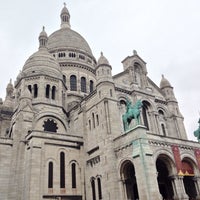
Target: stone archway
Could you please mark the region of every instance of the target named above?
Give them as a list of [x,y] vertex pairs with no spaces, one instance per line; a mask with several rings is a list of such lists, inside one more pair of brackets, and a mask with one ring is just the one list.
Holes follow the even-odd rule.
[[188,195],[189,199],[190,200],[196,199],[197,193],[194,180],[194,170],[192,165],[189,161],[184,159],[182,162],[182,170],[183,176],[184,174],[183,181],[184,185],[186,194]]
[[165,163],[168,162],[163,158],[158,158],[156,162],[156,166],[158,175],[157,179],[160,193],[161,194],[163,199],[172,200],[173,198],[174,192],[173,194],[173,189],[171,180],[169,176],[169,163]]
[[135,174],[135,170],[134,166],[131,161],[126,161],[122,164],[121,171],[121,178],[123,183],[124,189],[124,194],[125,200],[138,200],[139,198],[137,183]]

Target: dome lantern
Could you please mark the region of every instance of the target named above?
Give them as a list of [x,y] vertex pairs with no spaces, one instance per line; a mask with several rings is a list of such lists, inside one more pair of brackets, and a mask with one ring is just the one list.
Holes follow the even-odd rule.
[[45,27],[43,25],[43,29],[39,36],[39,48],[46,48],[47,46],[48,37],[45,31]]
[[61,28],[70,28],[71,27],[70,24],[70,15],[68,9],[66,7],[66,3],[64,3],[64,6],[62,10],[60,15],[61,21]]

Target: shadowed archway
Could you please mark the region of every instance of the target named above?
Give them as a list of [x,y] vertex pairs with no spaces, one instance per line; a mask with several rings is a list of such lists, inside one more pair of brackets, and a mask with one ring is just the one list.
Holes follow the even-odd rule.
[[139,199],[139,196],[138,191],[136,178],[135,173],[134,165],[129,161],[125,161],[122,165],[121,170],[121,178],[123,182],[124,186],[124,190],[125,194],[124,195],[126,198],[126,200],[135,200]]

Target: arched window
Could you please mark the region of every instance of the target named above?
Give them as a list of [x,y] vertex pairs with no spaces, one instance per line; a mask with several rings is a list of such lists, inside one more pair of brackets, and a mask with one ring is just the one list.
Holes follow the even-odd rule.
[[48,188],[53,188],[53,162],[49,162],[48,171]]
[[93,92],[94,88],[94,83],[91,79],[90,81],[90,93]]
[[81,91],[86,93],[86,78],[85,77],[81,77]]
[[165,126],[162,122],[161,126],[163,135],[166,136],[166,133]]
[[110,89],[110,96],[112,97],[113,96],[112,89]]
[[28,89],[30,92],[31,94],[32,92],[32,86],[30,85],[28,85]]
[[38,88],[37,84],[34,84],[33,89],[34,87],[34,97],[35,99],[38,95]]
[[96,121],[98,127],[99,125],[99,118],[97,113],[96,117]]
[[48,83],[46,86],[46,95],[45,93],[46,98],[49,98],[50,96],[50,85]]
[[141,85],[141,65],[140,67],[139,63],[134,63],[134,73],[135,71],[134,76],[135,82],[139,84],[137,85]]
[[52,88],[52,99],[55,100],[56,88],[54,85]]
[[66,85],[66,77],[67,76],[63,75],[63,81]]
[[95,200],[96,200],[96,196],[95,185],[95,179],[93,177],[91,181],[92,195],[92,199]]
[[76,164],[74,163],[73,162],[71,166],[72,174],[72,188],[76,188]]
[[101,180],[98,176],[97,180],[98,188],[98,194],[99,200],[103,199],[102,198],[102,193],[101,184]]
[[149,102],[145,101],[143,101],[142,112],[143,119],[144,125],[145,127],[146,125],[147,130],[149,130],[148,115],[148,109],[150,105]]
[[93,112],[92,115],[93,128],[95,128],[95,117]]
[[89,120],[89,130],[91,130],[91,120]]
[[77,79],[75,75],[71,75],[70,78],[70,90],[73,91],[77,91]]
[[61,152],[60,155],[60,188],[65,188],[65,156],[64,152]]

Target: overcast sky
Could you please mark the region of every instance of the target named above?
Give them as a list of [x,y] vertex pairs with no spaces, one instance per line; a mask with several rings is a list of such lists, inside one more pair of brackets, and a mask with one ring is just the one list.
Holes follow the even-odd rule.
[[[97,60],[102,50],[113,68],[113,74],[121,72],[123,68],[121,62],[126,56],[130,56],[135,48],[143,60],[147,62],[148,76],[159,86],[162,73],[169,80],[172,85],[182,113],[185,119],[185,123],[187,134],[189,139],[196,140],[193,135],[193,131],[197,129],[200,109],[200,94],[199,90],[200,84],[200,0],[66,0],[67,7],[71,15],[71,28],[79,33],[86,39],[90,46]],[[7,84],[12,77],[13,82],[25,63],[26,59],[38,49],[38,37],[44,24],[48,35],[60,28],[60,12],[63,7],[63,0],[18,0],[16,1],[2,1],[0,8],[0,97],[5,98],[5,92]]]

